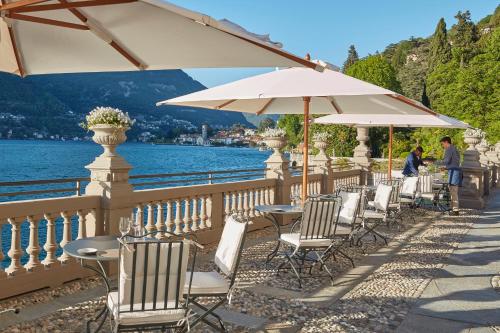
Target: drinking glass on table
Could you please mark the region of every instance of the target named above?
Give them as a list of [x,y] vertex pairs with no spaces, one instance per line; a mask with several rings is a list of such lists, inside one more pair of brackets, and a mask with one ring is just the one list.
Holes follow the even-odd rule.
[[131,227],[131,222],[130,218],[126,217],[121,217],[119,223],[119,230],[122,236],[123,237],[128,234],[129,234]]
[[291,204],[294,206],[300,206],[301,202],[300,201],[300,193],[299,195],[298,191],[293,191],[293,189],[290,195]]

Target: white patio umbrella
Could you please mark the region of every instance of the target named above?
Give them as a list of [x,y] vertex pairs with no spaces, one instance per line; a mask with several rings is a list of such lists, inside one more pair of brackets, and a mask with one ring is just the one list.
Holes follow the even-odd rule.
[[399,115],[407,115],[436,114],[421,104],[389,90],[354,78],[333,70],[327,69],[321,72],[305,68],[289,68],[251,77],[205,90],[160,102],[156,105],[170,104],[258,114],[304,114],[304,123],[303,178],[302,195],[304,200],[307,196],[308,136],[309,114],[355,114],[368,116],[378,114]]
[[16,1],[0,0],[0,71],[20,75],[80,72],[92,72],[189,68],[303,66],[315,68],[314,64],[280,49],[281,44],[271,42],[268,35],[256,35],[227,20],[217,20],[209,16],[182,8],[161,0],[81,0],[77,1],[59,0],[22,0]]
[[328,124],[343,125],[361,127],[389,127],[389,137],[388,176],[391,180],[392,162],[393,128],[396,127],[424,127],[447,128],[456,128],[465,129],[471,126],[454,118],[436,113],[434,114],[425,114],[415,115],[403,114],[399,115],[389,114],[364,115],[354,114],[346,114],[332,115],[321,117],[314,119],[314,123],[321,124]]

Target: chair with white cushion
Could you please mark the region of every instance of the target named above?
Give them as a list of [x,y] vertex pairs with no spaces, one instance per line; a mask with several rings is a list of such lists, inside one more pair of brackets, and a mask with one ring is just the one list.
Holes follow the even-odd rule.
[[384,239],[383,240],[387,246],[387,238],[375,230],[375,229],[381,225],[386,222],[389,217],[389,206],[393,189],[393,185],[387,185],[380,183],[377,187],[374,200],[372,205],[374,209],[365,209],[363,215],[363,227],[366,231],[358,240],[358,244],[360,243],[362,238],[369,234],[373,234],[375,241],[377,237]]
[[419,184],[420,178],[418,177],[407,177],[403,179],[400,194],[400,203],[401,207],[399,215],[401,218],[404,216],[410,217],[415,223],[414,210],[417,206],[417,197],[419,188]]
[[421,207],[425,202],[429,202],[433,207],[437,205],[437,194],[434,190],[433,183],[434,183],[433,179],[433,175],[420,175],[419,178],[419,189],[417,195],[417,201],[416,203],[417,207]]
[[354,262],[341,248],[345,243],[350,242],[352,243],[354,235],[360,228],[361,224],[357,223],[361,204],[362,196],[362,191],[355,191],[341,190],[338,194],[341,200],[341,205],[339,213],[338,220],[335,231],[334,240],[338,239],[341,241],[333,244],[327,251],[327,255],[325,258],[332,256],[335,258],[335,254],[337,253],[349,260],[354,268]]
[[[195,305],[202,310],[194,319],[191,323],[191,328],[202,322],[210,326],[217,331],[226,332],[226,329],[222,320],[214,311],[230,299],[232,290],[234,286],[247,231],[248,225],[246,221],[240,222],[238,217],[234,216],[229,216],[226,220],[222,235],[215,254],[214,261],[218,271],[206,272],[191,271],[195,273],[188,272],[188,277],[192,276],[191,292],[189,297],[190,303]],[[208,307],[202,304],[196,300],[201,297],[208,297],[216,300]],[[217,320],[218,325],[209,319],[206,317],[212,317]],[[189,289],[186,283],[185,292]]]
[[[165,331],[169,329],[186,329],[189,325],[189,317],[188,298],[190,291],[190,279],[186,280],[188,261],[192,260],[192,268],[196,257],[196,249],[190,260],[190,249],[195,242],[174,236],[165,240],[159,240],[151,238],[129,240],[122,238],[119,251],[119,263],[118,290],[110,292],[107,297],[107,306],[111,314],[111,319],[114,332],[145,331],[156,330]],[[187,283],[187,297],[184,296],[184,287]]]
[[[284,252],[285,260],[277,267],[277,274],[288,264],[291,268],[297,277],[300,289],[302,285],[301,271],[308,268],[310,273],[314,264],[319,263],[333,281],[333,276],[324,261],[326,255],[333,245],[341,204],[341,198],[337,196],[322,196],[315,198],[309,198],[304,205],[304,210],[300,222],[300,227],[299,232],[283,233],[280,237],[280,242],[292,250]],[[311,263],[307,268],[306,264]]]

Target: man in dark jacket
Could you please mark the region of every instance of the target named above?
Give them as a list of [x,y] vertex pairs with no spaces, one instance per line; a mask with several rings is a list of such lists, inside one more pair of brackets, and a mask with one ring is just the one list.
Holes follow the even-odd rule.
[[418,167],[424,164],[421,157],[422,157],[423,149],[423,148],[419,146],[407,156],[404,167],[402,173],[405,177],[411,177],[418,176]]
[[462,172],[460,166],[460,154],[456,147],[453,145],[450,137],[443,137],[440,141],[442,146],[445,150],[443,161],[444,167],[448,172],[448,184],[450,192],[451,198],[451,206],[452,210],[450,213],[454,215],[458,215],[459,210],[458,187],[462,185]]

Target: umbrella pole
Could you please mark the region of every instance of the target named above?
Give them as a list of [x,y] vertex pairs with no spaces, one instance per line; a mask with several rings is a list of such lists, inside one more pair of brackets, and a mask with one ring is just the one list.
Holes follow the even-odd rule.
[[392,178],[392,155],[393,137],[393,125],[390,125],[389,128],[389,143],[388,162],[388,179],[391,180]]
[[306,201],[308,194],[308,162],[309,132],[309,113],[310,103],[311,97],[303,97],[304,105],[304,134],[303,157],[303,168],[302,191],[302,204]]

